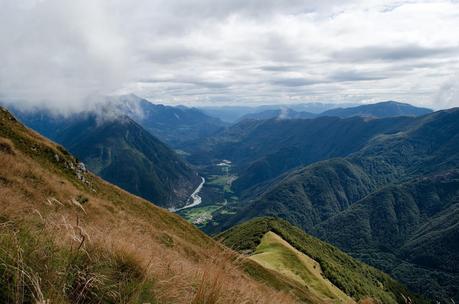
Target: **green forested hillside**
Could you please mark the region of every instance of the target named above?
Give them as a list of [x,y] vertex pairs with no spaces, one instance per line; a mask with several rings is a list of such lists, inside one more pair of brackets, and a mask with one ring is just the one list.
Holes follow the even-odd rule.
[[453,109],[439,112],[416,119],[415,123],[404,131],[375,137],[361,150],[347,157],[322,161],[294,171],[254,191],[257,195],[248,199],[245,206],[221,226],[227,227],[261,215],[272,215],[281,217],[309,232],[317,234],[351,253],[356,254],[370,263],[386,270],[413,288],[433,298],[445,301],[449,297],[458,298],[456,282],[457,270],[449,265],[456,258],[449,244],[457,238],[457,195],[458,187],[456,170],[459,166],[459,109]]
[[[405,282],[417,290],[439,300],[445,301],[450,297],[455,299],[459,298],[459,287],[455,282],[459,282],[459,269],[456,262],[459,258],[459,171],[456,170],[418,179],[398,185],[391,185],[373,193],[354,204],[345,211],[333,217],[313,228],[317,236],[336,245],[354,256],[390,273],[396,278]],[[335,229],[338,225],[342,229]]]
[[190,195],[199,183],[199,178],[195,172],[169,148],[129,118],[125,116],[105,119],[94,115],[89,115],[84,118],[76,121],[59,132],[56,136],[57,141],[63,145],[82,160],[92,171],[108,181],[113,183],[132,193],[139,195],[162,206],[171,207],[177,207],[185,204]]
[[231,127],[224,132],[199,142],[189,148],[192,153],[189,159],[195,163],[202,164],[214,160],[229,159],[236,165],[239,177],[234,183],[233,188],[236,192],[242,193],[251,187],[275,178],[293,168],[334,157],[346,156],[361,149],[375,136],[383,134],[393,134],[405,129],[415,122],[414,118],[406,117],[399,117],[384,119],[368,119],[357,117],[346,119],[341,119],[337,117],[323,117],[310,120],[289,120],[243,121]]

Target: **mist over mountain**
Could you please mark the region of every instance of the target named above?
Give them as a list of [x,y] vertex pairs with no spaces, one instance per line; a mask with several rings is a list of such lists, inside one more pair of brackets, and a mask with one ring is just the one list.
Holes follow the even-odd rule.
[[141,98],[134,95],[125,95],[121,96],[100,97],[97,102],[90,107],[74,113],[58,113],[43,107],[37,108],[24,108],[20,106],[14,106],[8,107],[18,115],[25,124],[54,140],[53,133],[64,125],[69,122],[82,115],[94,113],[99,117],[99,120],[108,120],[122,116],[128,116],[152,134],[169,145],[177,148],[183,142],[194,140],[210,135],[221,129],[226,124],[218,119],[208,116],[197,109],[185,107],[173,107],[160,104],[156,104]]

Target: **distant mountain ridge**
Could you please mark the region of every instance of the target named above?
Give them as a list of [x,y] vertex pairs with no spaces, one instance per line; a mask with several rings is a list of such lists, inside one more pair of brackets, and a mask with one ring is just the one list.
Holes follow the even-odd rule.
[[273,119],[304,119],[313,118],[317,117],[317,114],[301,111],[296,111],[292,109],[288,108],[280,108],[282,109],[271,110],[267,110],[260,112],[247,114],[241,117],[238,121],[249,119],[260,120]]
[[357,116],[373,118],[383,118],[401,116],[411,116],[413,117],[425,115],[433,112],[431,109],[418,107],[409,104],[392,101],[387,101],[383,102],[356,106],[333,108],[319,113],[314,113],[302,111],[297,111],[289,107],[274,109],[251,113],[242,116],[238,121],[241,121],[245,119],[252,119],[259,120],[276,118],[277,119],[310,119],[318,117],[327,116],[346,118]]
[[[232,106],[228,105],[224,106],[202,106],[198,108],[208,115],[219,118],[224,121],[230,123],[234,123],[241,120],[244,115],[257,113],[267,111],[276,111],[283,108],[287,108],[297,112],[307,112],[315,114],[318,114],[330,109],[337,107],[337,104],[332,103],[310,102],[309,103],[291,104],[279,104],[255,106],[246,105],[238,106],[236,105]],[[338,104],[343,107],[350,107],[355,106],[358,104],[352,103]]]
[[428,114],[433,112],[431,109],[425,108],[416,107],[409,104],[392,101],[386,101],[373,104],[363,105],[354,107],[342,108],[338,108],[325,111],[320,114],[322,116],[336,116],[344,118],[355,116],[371,117],[380,118],[399,116],[420,116]]
[[47,137],[57,127],[82,113],[94,113],[106,117],[117,117],[125,115],[129,117],[136,122],[153,135],[170,146],[175,148],[179,147],[182,143],[211,135],[227,125],[217,118],[208,116],[198,109],[181,106],[169,106],[160,104],[156,104],[132,94],[128,95],[106,97],[102,97],[89,108],[76,113],[58,114],[42,108],[25,109],[13,106],[7,107],[12,111],[24,122],[31,127],[41,132],[43,130]]

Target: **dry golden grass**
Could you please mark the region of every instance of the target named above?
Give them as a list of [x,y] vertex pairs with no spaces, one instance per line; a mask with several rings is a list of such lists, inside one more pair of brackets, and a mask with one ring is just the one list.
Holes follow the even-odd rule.
[[[101,248],[116,255],[128,256],[138,264],[146,274],[146,280],[153,282],[150,291],[154,296],[156,303],[210,304],[239,303],[296,303],[296,299],[285,293],[277,291],[252,279],[239,267],[242,257],[226,249],[174,214],[170,213],[103,181],[89,173],[85,174],[88,183],[81,182],[62,164],[75,160],[57,147],[40,136],[24,128],[4,114],[0,113],[0,166],[0,216],[18,225],[25,225],[33,231],[50,237],[58,247],[78,252],[94,247]],[[36,303],[60,303],[62,296],[40,290],[41,273],[28,273],[25,266],[17,273],[36,285]],[[50,149],[60,158],[54,162],[52,157],[39,154]],[[34,146],[23,145],[22,138]],[[23,303],[18,295],[17,303]]]

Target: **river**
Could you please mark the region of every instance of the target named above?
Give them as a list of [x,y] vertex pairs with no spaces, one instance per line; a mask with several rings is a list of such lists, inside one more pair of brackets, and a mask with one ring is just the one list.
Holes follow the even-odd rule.
[[204,177],[201,177],[202,180],[200,184],[191,195],[190,197],[191,201],[190,204],[186,205],[183,207],[178,209],[172,208],[169,209],[170,211],[175,212],[185,209],[186,209],[198,206],[199,205],[202,203],[202,199],[200,195],[199,197],[199,194],[203,187],[206,181]]

